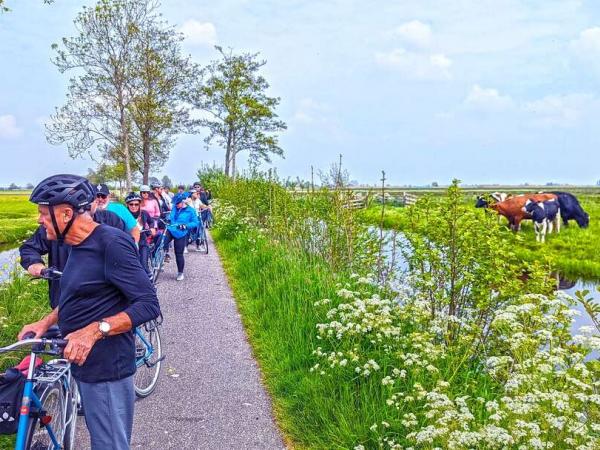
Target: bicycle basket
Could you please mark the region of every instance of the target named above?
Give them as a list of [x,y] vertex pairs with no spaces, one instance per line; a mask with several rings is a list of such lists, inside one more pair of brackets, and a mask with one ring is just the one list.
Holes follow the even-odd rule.
[[20,409],[25,381],[25,377],[17,368],[10,368],[5,373],[0,375],[0,434],[13,434],[17,432]]

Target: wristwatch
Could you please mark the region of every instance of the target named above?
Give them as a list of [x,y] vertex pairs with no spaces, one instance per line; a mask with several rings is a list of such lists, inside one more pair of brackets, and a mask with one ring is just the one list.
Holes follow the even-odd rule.
[[102,335],[102,338],[105,338],[109,336],[109,333],[111,329],[111,325],[107,322],[101,319],[98,323],[98,328]]

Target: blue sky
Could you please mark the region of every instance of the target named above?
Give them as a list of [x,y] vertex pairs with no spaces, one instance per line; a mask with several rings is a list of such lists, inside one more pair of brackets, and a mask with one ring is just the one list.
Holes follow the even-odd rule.
[[[537,183],[554,182],[594,184],[600,176],[600,2],[578,0],[539,0],[303,1],[224,0],[220,1],[165,0],[161,9],[167,19],[187,35],[185,51],[202,64],[215,57],[214,43],[237,50],[259,52],[268,61],[264,72],[271,85],[271,95],[282,97],[279,114],[290,128],[280,136],[286,159],[273,160],[280,176],[310,178],[310,165],[324,169],[342,153],[351,178],[367,183],[376,183],[383,168],[392,184],[446,183],[456,176],[466,183]],[[73,34],[72,20],[85,1],[58,0],[50,7],[37,0],[8,0],[13,11],[0,17],[0,184],[34,182],[54,172],[85,172],[91,161],[70,159],[65,149],[45,142],[42,124],[65,97],[67,80],[50,62],[50,44]],[[158,172],[179,181],[192,181],[199,163],[223,160],[223,151],[215,147],[205,151],[201,135],[181,137],[165,167]]]

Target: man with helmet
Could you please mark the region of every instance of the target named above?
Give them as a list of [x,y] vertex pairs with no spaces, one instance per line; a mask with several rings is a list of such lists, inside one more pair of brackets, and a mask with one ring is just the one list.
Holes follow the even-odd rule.
[[134,398],[133,376],[135,372],[135,345],[132,329],[159,316],[160,310],[155,290],[139,261],[136,248],[129,235],[115,228],[94,222],[90,213],[96,190],[85,178],[74,175],[56,175],[43,180],[33,191],[29,200],[38,205],[38,223],[45,227],[48,239],[62,241],[72,247],[61,280],[59,304],[49,315],[38,321],[24,326],[19,335],[20,339],[29,332],[34,332],[38,338],[56,323],[68,343],[64,351],[65,358],[72,362],[71,371],[78,383],[93,450],[128,450],[133,421]]
[[151,273],[148,267],[149,246],[149,242],[156,233],[157,225],[157,221],[153,218],[145,211],[141,209],[142,199],[140,195],[134,192],[130,192],[125,199],[125,202],[130,213],[136,219],[138,228],[140,230],[139,251],[139,256],[140,262],[150,277]]
[[[45,266],[42,256],[48,254],[48,266],[55,267],[58,271],[63,271],[71,249],[70,245],[56,240],[48,240],[46,230],[43,225],[39,225],[34,234],[21,245],[19,249],[21,266],[33,276],[39,277]],[[95,222],[106,224],[126,232],[128,231],[124,223],[117,215],[110,211],[98,209],[96,200],[93,201],[90,211]],[[55,308],[58,304],[60,292],[60,279],[52,279],[48,280],[49,288],[49,298],[51,307]]]

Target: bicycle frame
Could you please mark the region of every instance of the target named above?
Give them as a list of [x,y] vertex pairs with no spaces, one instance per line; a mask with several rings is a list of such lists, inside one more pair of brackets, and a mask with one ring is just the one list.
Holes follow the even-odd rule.
[[[136,355],[136,369],[144,364],[148,364],[145,362],[151,357],[154,352],[154,347],[146,340],[141,332],[139,332],[139,327],[135,329],[135,333],[140,339],[143,343],[145,348],[145,352],[144,355]],[[146,326],[145,325],[140,326]]]
[[[56,370],[47,377],[41,376],[36,378],[34,375],[36,367],[37,353],[56,354],[53,352],[45,352],[32,350],[30,353],[30,359],[24,388],[19,416],[15,450],[25,450],[30,420],[32,412],[38,413],[43,413],[43,406],[40,398],[34,390],[35,384],[41,381],[50,383],[63,379],[68,389],[69,378],[65,376],[70,368],[69,362],[63,359],[53,360],[55,364],[62,363],[61,367],[57,366]],[[57,340],[45,339],[27,339],[6,348],[9,350],[16,349],[22,346],[34,344],[41,344],[44,349],[47,344],[54,344]],[[49,422],[44,424],[41,418],[46,416],[41,415],[40,418],[40,422],[44,427],[49,436],[55,450],[60,450],[63,448]],[[59,418],[64,421],[66,417]]]

